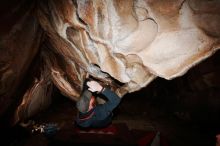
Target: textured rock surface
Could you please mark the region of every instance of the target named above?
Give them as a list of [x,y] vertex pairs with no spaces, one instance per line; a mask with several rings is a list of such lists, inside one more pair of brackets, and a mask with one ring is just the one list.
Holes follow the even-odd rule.
[[[169,80],[182,75],[195,65],[213,54],[220,46],[220,0],[214,0],[210,1],[202,0],[179,0],[175,1],[169,0],[139,0],[135,1],[131,0],[108,0],[104,1],[80,0],[69,0],[63,1],[59,0],[33,1],[24,0],[19,3],[11,0],[6,4],[1,6],[3,19],[1,26],[0,57],[0,95],[1,93],[0,104],[1,108],[0,115],[10,115],[15,111],[15,122],[33,116],[37,111],[46,107],[51,102],[50,98],[53,84],[67,97],[74,101],[78,100],[83,82],[88,74],[110,85],[116,90],[119,95],[123,95],[129,92],[134,92],[139,90],[146,86],[157,77],[161,77]],[[4,10],[9,6],[10,11]]]

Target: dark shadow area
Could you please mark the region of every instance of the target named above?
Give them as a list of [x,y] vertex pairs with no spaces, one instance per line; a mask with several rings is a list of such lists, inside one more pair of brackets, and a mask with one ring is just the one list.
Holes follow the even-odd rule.
[[[67,98],[61,95],[58,90],[54,91],[52,104],[47,110],[40,113],[31,119],[32,120],[39,124],[46,123],[57,123],[60,129],[54,137],[48,137],[40,133],[35,133],[33,134],[29,128],[24,128],[18,125],[10,129],[2,129],[3,138],[2,143],[9,146],[30,146],[39,145],[43,146],[66,145],[71,145],[75,144],[80,145],[90,144],[101,145],[137,145],[137,141],[142,133],[148,133],[154,131],[159,131],[170,145],[177,146],[193,146],[197,145],[204,146],[215,146],[215,135],[220,132],[220,97],[220,84],[219,80],[220,66],[220,51],[210,58],[195,67],[183,76],[169,81],[164,79],[158,78],[148,86],[137,92],[126,95],[117,109],[115,109],[113,123],[120,134],[112,137],[104,134],[98,135],[93,135],[94,137],[76,134],[76,129],[74,125],[74,120],[76,113],[75,102],[71,101]],[[126,139],[130,139],[130,141],[126,143]],[[111,144],[107,142],[111,140]]]

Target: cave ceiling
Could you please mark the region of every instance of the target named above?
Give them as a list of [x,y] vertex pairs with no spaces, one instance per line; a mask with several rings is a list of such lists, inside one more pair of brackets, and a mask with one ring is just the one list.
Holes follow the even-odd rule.
[[159,77],[170,80],[183,75],[190,69],[216,52],[220,47],[220,0],[135,0],[44,0],[40,1],[22,0],[10,0],[1,3],[0,45],[0,116],[2,117],[6,115],[13,118],[13,123],[29,118],[48,106],[51,101],[51,95],[55,86],[65,96],[73,101],[78,100],[85,78],[89,75],[112,87],[116,92],[120,96],[137,91],[145,87],[156,78]]

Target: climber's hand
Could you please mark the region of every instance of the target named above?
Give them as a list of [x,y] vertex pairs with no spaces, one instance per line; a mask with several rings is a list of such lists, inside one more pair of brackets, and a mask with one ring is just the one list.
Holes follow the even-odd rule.
[[89,86],[88,90],[92,92],[101,92],[103,88],[98,82],[94,81],[88,81],[87,84],[88,88]]

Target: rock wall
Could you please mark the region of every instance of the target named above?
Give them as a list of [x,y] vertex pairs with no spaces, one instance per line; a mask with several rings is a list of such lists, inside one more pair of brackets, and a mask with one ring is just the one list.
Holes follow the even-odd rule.
[[[34,1],[24,0],[19,3],[12,0],[1,7],[3,19],[1,26],[1,30],[0,53],[0,80],[1,106],[0,115],[11,115],[15,109],[15,115],[13,121],[17,122],[28,118],[49,105],[53,86],[54,85],[60,90],[62,94],[74,101],[78,100],[86,76],[90,75],[104,83],[110,85],[120,96],[137,91],[145,87],[157,77],[164,78],[168,80],[184,75],[188,70],[217,51],[220,47],[220,0],[214,0],[210,1],[202,0],[160,0],[156,1],[150,0],[108,0],[104,1],[98,0],[94,1],[90,0],[56,0]],[[28,71],[36,64],[35,71],[37,72],[28,74]],[[3,7],[10,6],[7,10]]]

